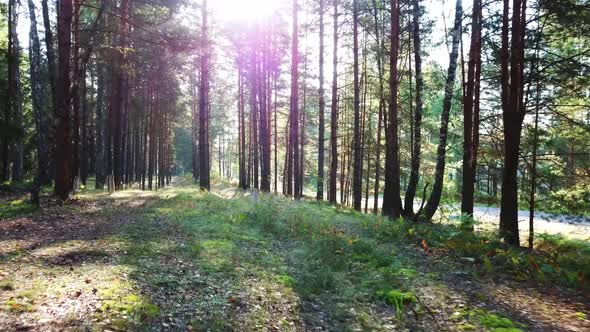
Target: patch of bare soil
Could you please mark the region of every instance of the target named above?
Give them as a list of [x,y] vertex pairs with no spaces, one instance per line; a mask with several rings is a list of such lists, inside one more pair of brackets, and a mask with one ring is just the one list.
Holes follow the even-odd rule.
[[99,215],[96,201],[86,200],[72,200],[62,205],[46,197],[41,211],[24,217],[5,219],[0,222],[0,316],[0,327],[7,331],[58,331],[72,329],[80,329],[91,322],[100,306],[100,299],[97,289],[109,283],[113,277],[115,249],[104,238],[113,233],[125,222],[127,218],[109,218]]
[[545,286],[535,282],[527,282],[515,280],[507,276],[495,277],[479,276],[470,262],[458,262],[450,258],[430,256],[420,252],[416,256],[416,260],[424,262],[419,265],[422,275],[435,274],[434,280],[424,283],[421,287],[417,287],[419,295],[424,303],[435,312],[435,319],[448,329],[453,330],[447,323],[459,324],[460,327],[463,319],[457,314],[482,309],[489,313],[509,317],[514,321],[526,324],[526,330],[535,331],[568,331],[575,332],[590,331],[590,322],[587,318],[590,313],[590,295],[582,292],[578,293],[556,286]]

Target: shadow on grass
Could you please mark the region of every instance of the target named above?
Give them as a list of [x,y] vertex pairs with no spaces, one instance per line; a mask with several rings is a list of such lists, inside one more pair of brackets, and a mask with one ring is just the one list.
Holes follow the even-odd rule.
[[[428,259],[417,258],[415,250],[406,239],[409,228],[402,223],[366,215],[320,203],[301,203],[264,195],[256,199],[236,194],[229,199],[201,192],[193,188],[182,187],[161,191],[156,196],[142,197],[131,192],[97,199],[95,206],[105,206],[80,218],[63,217],[53,221],[36,245],[21,250],[30,250],[73,240],[84,241],[100,240],[116,249],[113,257],[103,255],[102,248],[71,251],[44,258],[46,264],[67,267],[88,263],[101,264],[112,261],[122,268],[111,288],[97,291],[105,299],[99,316],[101,321],[109,321],[107,327],[127,330],[147,328],[178,330],[290,330],[310,330],[321,328],[330,330],[396,328],[431,330],[438,328],[434,321],[452,313],[455,307],[441,303],[437,317],[431,317],[410,295],[420,292],[419,285],[430,282],[418,265],[429,263]],[[442,282],[448,291],[467,298],[471,307],[482,301],[458,279],[442,278]],[[489,296],[484,302],[508,316],[529,323],[533,323],[516,308]],[[404,294],[402,301],[382,297],[377,294]],[[141,204],[133,204],[140,198],[146,200]],[[28,228],[29,236],[38,229]],[[19,236],[26,237],[24,230]]]

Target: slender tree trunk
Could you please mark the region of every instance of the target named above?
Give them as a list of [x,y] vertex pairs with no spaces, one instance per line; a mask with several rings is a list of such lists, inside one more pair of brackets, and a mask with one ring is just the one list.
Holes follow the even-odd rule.
[[382,63],[384,47],[380,32],[381,32],[381,28],[379,24],[377,2],[376,0],[372,0],[373,10],[373,15],[376,39],[379,46],[376,56],[379,80],[379,109],[377,129],[376,154],[375,167],[374,205],[373,208],[375,214],[377,214],[379,209],[379,201],[381,169],[381,158],[382,128],[385,104],[384,86],[383,77],[383,65]]
[[335,204],[337,195],[336,192],[338,161],[338,148],[337,144],[338,126],[338,73],[337,69],[338,61],[338,57],[337,53],[338,47],[338,0],[333,0],[333,8],[334,12],[333,17],[333,71],[332,88],[331,107],[330,140],[331,155],[330,160],[330,169],[328,198],[331,203]]
[[[274,192],[277,193],[278,187],[278,136],[277,125],[278,117],[277,107],[278,89],[277,85],[279,74],[278,69],[274,69],[276,70],[275,74],[274,85]],[[283,181],[284,183],[284,178]]]
[[324,47],[325,49],[324,40],[324,20],[325,0],[319,0],[319,45],[319,91],[318,89],[319,97],[319,113],[318,136],[318,168],[317,189],[316,200],[323,200],[324,194],[324,159],[325,149],[324,145],[325,137],[325,133],[324,114],[325,110],[324,87]]
[[448,126],[454,91],[459,44],[460,38],[462,14],[462,0],[456,0],[455,15],[452,42],[452,48],[445,86],[445,92],[443,102],[443,108],[441,116],[441,122],[439,136],[439,143],[437,153],[437,161],[435,173],[435,178],[432,190],[425,207],[424,213],[427,220],[431,220],[438,208],[442,194],[442,190],[444,179],[444,175],[446,160],[446,148],[448,132]]
[[40,43],[37,30],[37,22],[35,10],[35,6],[33,0],[28,0],[30,24],[29,41],[30,45],[29,50],[31,93],[32,107],[35,121],[37,154],[37,171],[31,195],[31,200],[35,205],[39,205],[39,197],[40,187],[49,181],[48,166],[49,157],[48,142],[48,117],[44,108],[45,94],[43,80],[43,67]]
[[96,110],[96,136],[95,155],[96,159],[95,168],[95,188],[100,190],[104,189],[105,177],[105,127],[106,122],[104,102],[105,96],[105,91],[104,72],[98,63],[96,66],[97,74],[97,87]]
[[416,106],[414,111],[413,128],[413,133],[412,137],[413,145],[411,157],[411,171],[407,189],[405,194],[404,209],[404,215],[410,218],[414,218],[414,212],[413,205],[420,177],[421,153],[421,138],[422,106],[422,97],[423,85],[421,51],[420,19],[421,15],[420,0],[413,0],[413,11],[412,9],[413,18],[412,22],[413,28],[413,39],[415,66],[416,88],[415,98]]
[[10,157],[12,164],[12,182],[21,182],[23,179],[23,160],[24,156],[23,149],[23,140],[24,132],[23,123],[22,102],[20,78],[20,46],[17,31],[19,8],[19,2],[13,0],[9,0],[8,5],[8,94],[7,103],[10,116],[7,119],[15,130],[16,134],[12,138],[12,152]]
[[55,156],[56,164],[56,171],[54,192],[60,199],[65,200],[69,197],[70,187],[70,165],[69,163],[71,154],[70,131],[70,113],[71,109],[70,88],[70,66],[71,44],[71,31],[73,11],[72,0],[60,0],[59,4],[58,25],[59,72],[59,85],[57,91],[59,105],[58,106],[58,113],[55,119],[56,123],[56,152]]
[[200,187],[206,190],[210,190],[210,173],[209,150],[209,69],[209,58],[210,54],[208,25],[207,0],[203,0],[202,7],[202,31],[200,72],[199,101],[199,141]]
[[[71,178],[70,180],[73,186],[79,184],[78,180],[80,175],[80,112],[81,100],[80,96],[81,84],[85,84],[81,81],[80,64],[80,0],[74,0],[73,27],[73,47],[72,60],[73,66],[72,70],[73,74],[72,95],[73,119],[72,137],[73,143],[73,158],[71,166]],[[73,187],[74,192],[80,188]]]
[[398,120],[398,68],[397,64],[399,51],[400,17],[398,0],[391,0],[391,32],[390,71],[390,93],[388,122],[386,139],[387,143],[386,160],[386,167],[384,193],[383,214],[393,218],[400,218],[402,207],[400,193],[400,176],[399,153]]
[[245,118],[244,95],[244,91],[243,72],[240,58],[238,61],[238,76],[239,94],[238,98],[239,106],[238,105],[239,113],[240,135],[240,141],[239,143],[240,147],[239,152],[240,156],[239,169],[239,182],[242,189],[247,189],[247,182],[246,175],[247,171],[246,166],[246,137]]
[[358,23],[359,17],[358,0],[353,0],[353,52],[354,62],[353,66],[354,86],[354,145],[353,152],[354,156],[353,175],[353,208],[358,211],[360,211],[362,207],[362,162],[361,139],[361,132],[360,127],[361,123],[360,114],[360,95],[359,72],[359,57],[358,34]]
[[262,146],[261,150],[262,154],[261,163],[261,190],[265,192],[270,192],[270,182],[271,176],[270,172],[271,166],[271,153],[270,130],[269,114],[270,112],[270,93],[268,76],[269,76],[268,60],[270,49],[269,39],[267,36],[268,32],[265,32],[263,39],[261,72],[259,88],[260,94],[260,138]]
[[517,183],[519,156],[522,127],[525,111],[523,104],[523,94],[524,39],[526,0],[514,0],[512,10],[511,45],[508,53],[508,0],[504,0],[504,7],[502,45],[503,111],[504,135],[504,170],[502,178],[502,191],[500,221],[500,234],[506,243],[515,246],[520,246],[518,223],[518,188]]
[[297,21],[298,4],[298,0],[293,0],[292,17],[293,21],[292,50],[291,77],[290,115],[291,119],[290,128],[290,143],[292,151],[292,157],[288,162],[293,165],[293,194],[296,200],[300,197],[301,178],[299,180],[300,168],[299,160],[300,156],[299,143],[299,106],[298,93],[299,73],[298,68],[299,64],[298,47],[298,19]]
[[53,124],[49,127],[48,135],[50,144],[48,148],[49,150],[49,160],[48,171],[54,178],[56,170],[55,170],[57,162],[55,148],[57,139],[55,123],[58,112],[57,85],[58,74],[57,70],[56,57],[54,47],[54,41],[48,7],[47,0],[41,0],[43,21],[44,25],[45,45],[47,61],[47,65],[50,90],[51,104],[51,114],[50,119],[53,119]]
[[474,112],[480,108],[476,104],[475,96],[478,91],[476,91],[479,72],[477,67],[480,60],[480,44],[481,27],[480,18],[481,4],[480,0],[474,0],[472,18],[472,32],[469,56],[467,79],[465,93],[463,101],[464,127],[463,163],[462,167],[463,171],[461,212],[466,215],[471,217],[473,216],[474,196],[474,187],[476,170],[475,163],[477,151],[474,142],[477,138],[474,136],[478,135],[478,125],[476,119],[480,116]]
[[192,125],[191,129],[192,147],[192,173],[194,181],[199,181],[199,144],[198,146],[199,138],[199,129],[198,96],[198,79],[194,76],[196,76],[196,65],[191,76],[191,111],[192,119],[191,123]]

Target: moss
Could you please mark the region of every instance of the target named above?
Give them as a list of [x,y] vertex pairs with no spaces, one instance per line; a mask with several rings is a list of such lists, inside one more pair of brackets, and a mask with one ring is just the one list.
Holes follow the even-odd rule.
[[277,277],[276,275],[276,280],[281,284],[287,287],[293,288],[292,287],[294,286],[295,280],[291,277],[287,275],[278,275]]
[[110,326],[116,329],[129,330],[135,325],[157,318],[160,314],[160,309],[157,305],[153,304],[144,296],[132,293],[132,288],[128,283],[122,282],[117,282],[112,284],[111,288],[103,290],[99,293],[103,299],[100,314],[103,318],[107,318],[111,321]]
[[416,301],[415,296],[410,292],[405,292],[395,289],[385,291],[377,291],[376,293],[377,297],[383,300],[388,304],[398,306],[410,304]]
[[481,325],[487,328],[512,328],[514,327],[514,323],[509,319],[504,317],[500,317],[494,314],[485,314],[479,318],[479,321]]
[[33,310],[33,306],[30,300],[22,298],[11,298],[5,302],[8,311],[12,312],[17,313],[29,312]]
[[14,284],[14,282],[10,279],[5,279],[1,281],[0,282],[0,290],[7,291],[11,291],[15,289]]
[[27,200],[23,199],[19,199],[11,201],[0,201],[0,219],[4,219],[15,218],[20,216],[29,214],[37,211],[37,207],[31,204]]
[[477,327],[475,325],[467,323],[462,323],[458,325],[457,328],[460,331],[473,331],[477,330]]
[[580,321],[586,321],[587,319],[587,314],[586,314],[582,312],[577,312],[573,314],[573,316],[574,318]]

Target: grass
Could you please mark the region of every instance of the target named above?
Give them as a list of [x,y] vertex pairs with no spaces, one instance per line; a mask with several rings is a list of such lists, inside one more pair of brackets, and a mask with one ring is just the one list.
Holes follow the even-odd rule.
[[17,199],[15,200],[6,201],[4,200],[0,200],[0,219],[5,219],[14,218],[33,213],[37,211],[37,207],[29,203],[29,201],[25,199]]
[[[131,225],[126,231],[126,253],[125,262],[134,268],[134,279],[150,287],[180,288],[196,284],[202,286],[203,279],[180,278],[166,265],[154,265],[153,261],[165,257],[195,266],[204,274],[206,282],[225,285],[222,292],[210,298],[188,305],[195,310],[206,314],[190,323],[194,327],[212,326],[222,329],[231,329],[230,317],[234,301],[253,296],[251,279],[255,279],[257,286],[267,289],[275,289],[280,296],[299,298],[304,301],[323,303],[324,309],[334,320],[335,328],[353,325],[373,324],[363,310],[369,304],[381,303],[393,309],[395,320],[402,325],[411,310],[422,311],[414,295],[417,280],[433,277],[419,273],[406,244],[424,242],[429,248],[449,250],[459,257],[467,256],[475,258],[480,273],[496,274],[506,269],[518,277],[532,277],[546,281],[560,282],[562,275],[572,270],[585,273],[578,263],[570,265],[560,264],[559,273],[546,273],[547,278],[540,277],[540,269],[534,269],[534,260],[546,265],[554,263],[549,256],[564,262],[563,253],[574,255],[571,264],[585,253],[580,246],[571,247],[556,241],[550,247],[560,251],[560,255],[548,256],[545,251],[531,254],[505,248],[493,234],[475,234],[458,225],[443,226],[407,223],[402,220],[394,221],[314,202],[295,202],[262,193],[256,201],[240,195],[232,200],[194,190],[182,191],[164,196],[143,213],[143,223]],[[467,324],[484,328],[517,331],[518,327],[506,323],[506,319],[482,314]],[[266,312],[260,311],[242,319],[255,326],[269,320]],[[550,239],[542,238],[544,245],[549,247]],[[354,308],[355,315],[351,316],[349,308]],[[584,286],[572,282],[571,287]]]
[[[81,189],[80,200],[101,200],[100,217],[130,219],[101,240],[101,258],[79,268],[85,271],[106,270],[103,274],[84,287],[86,292],[95,287],[100,304],[94,318],[105,328],[117,330],[142,330],[156,327],[180,330],[190,327],[194,330],[297,330],[304,326],[322,326],[334,330],[372,330],[412,328],[416,320],[428,320],[430,310],[421,299],[428,290],[438,289],[445,294],[429,301],[441,311],[456,310],[450,298],[469,296],[442,283],[439,274],[451,274],[457,268],[478,277],[483,274],[503,276],[507,273],[517,277],[537,279],[550,284],[562,282],[563,275],[577,271],[569,287],[584,287],[589,244],[552,237],[539,238],[538,252],[531,253],[505,248],[494,234],[473,233],[458,225],[434,225],[392,220],[318,202],[299,202],[261,193],[257,199],[240,192],[233,198],[225,198],[182,184],[160,191],[147,198],[144,206],[132,210],[125,204],[106,206],[103,202],[131,202],[138,194],[135,190],[108,196],[88,188]],[[495,310],[462,308],[452,320],[454,330],[519,331],[527,326],[510,318],[511,314]],[[3,279],[0,283],[0,292],[10,293],[3,308],[15,315],[35,311],[35,297],[22,296],[22,287],[17,280]],[[466,256],[472,264],[450,266],[445,270],[426,265],[428,255],[440,253],[457,261]],[[80,276],[63,266],[43,273],[67,274],[74,280]],[[572,315],[571,320],[584,321],[586,316]],[[432,320],[426,330],[438,330]],[[554,270],[545,272],[550,265]]]
[[491,313],[484,309],[478,308],[474,309],[470,308],[464,308],[452,314],[452,319],[459,322],[458,326],[460,330],[466,331],[473,330],[478,330],[478,325],[486,331],[501,332],[521,332],[526,327],[522,324],[514,323],[511,319]]

